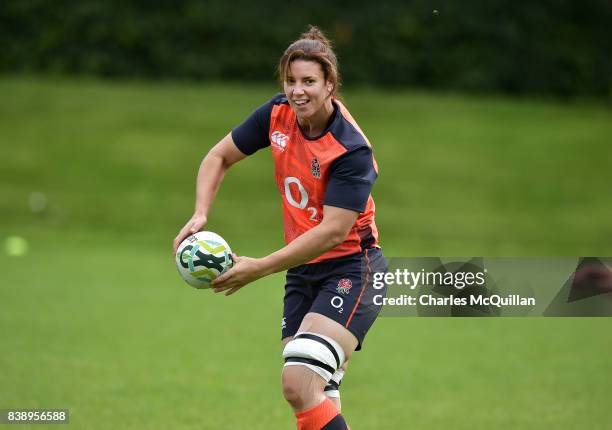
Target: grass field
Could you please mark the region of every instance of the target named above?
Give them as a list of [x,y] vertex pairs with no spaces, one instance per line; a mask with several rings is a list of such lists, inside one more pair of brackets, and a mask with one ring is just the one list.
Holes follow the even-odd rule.
[[[275,91],[272,86],[78,81],[0,78],[0,238],[22,235],[31,245],[27,258],[0,256],[0,408],[70,408],[72,427],[80,429],[293,429],[294,420],[280,393],[280,324],[283,278],[280,274],[259,281],[229,298],[191,289],[180,281],[172,262],[170,242],[191,211],[195,176],[201,157],[214,143]],[[382,244],[387,256],[452,255],[612,255],[611,199],[612,113],[609,108],[589,103],[560,104],[542,101],[396,91],[352,90],[345,93],[347,104],[374,145],[381,172],[374,190]],[[377,322],[366,341],[364,352],[355,355],[343,386],[344,413],[353,429],[611,429],[612,346],[609,319],[553,318],[480,319],[384,318]],[[208,226],[223,235],[240,255],[260,256],[282,246],[280,202],[274,187],[270,155],[263,150],[227,174]],[[49,201],[44,212],[31,212],[28,202],[32,192],[43,192]]]

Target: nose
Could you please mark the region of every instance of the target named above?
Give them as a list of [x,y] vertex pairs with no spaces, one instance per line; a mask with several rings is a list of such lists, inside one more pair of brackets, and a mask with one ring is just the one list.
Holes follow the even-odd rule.
[[304,93],[302,86],[298,84],[297,83],[293,90],[293,93],[299,95],[305,94]]

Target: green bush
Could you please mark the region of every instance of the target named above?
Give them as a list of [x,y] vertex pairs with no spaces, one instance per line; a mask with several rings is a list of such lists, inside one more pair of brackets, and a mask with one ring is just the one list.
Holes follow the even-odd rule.
[[545,0],[537,2],[485,1],[440,1],[326,2],[315,0],[302,4],[271,0],[260,6],[242,0],[232,2],[188,0],[173,3],[136,0],[114,1],[90,0],[72,1],[6,0],[0,3],[0,72],[9,73],[25,72],[156,78],[266,80],[273,76],[277,60],[285,47],[310,23],[318,25],[335,41],[346,84],[405,85],[433,88],[572,96],[582,95],[606,98],[612,97],[612,35],[608,27],[612,19],[612,9],[608,0]]

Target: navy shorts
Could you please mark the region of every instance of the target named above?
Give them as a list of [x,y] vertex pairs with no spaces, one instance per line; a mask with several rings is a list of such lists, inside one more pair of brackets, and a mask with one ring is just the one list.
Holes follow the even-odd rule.
[[377,317],[381,309],[382,305],[374,305],[374,295],[386,296],[386,287],[377,290],[373,286],[373,272],[386,272],[387,264],[380,249],[371,248],[359,253],[336,259],[298,266],[288,270],[286,278],[282,327],[282,339],[295,335],[305,315],[310,312],[322,314],[341,324],[354,334],[359,343],[356,349],[360,350],[365,336]]

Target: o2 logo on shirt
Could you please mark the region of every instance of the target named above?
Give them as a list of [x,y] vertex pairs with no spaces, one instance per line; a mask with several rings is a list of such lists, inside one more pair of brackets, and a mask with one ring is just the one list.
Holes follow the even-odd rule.
[[[307,207],[308,201],[308,194],[306,190],[303,186],[298,178],[294,177],[286,177],[284,181],[284,194],[287,201],[290,205],[296,208],[301,209],[306,209],[309,214],[309,220],[316,222],[320,222],[317,218],[318,213],[316,208],[312,206]],[[300,195],[299,202],[295,199],[291,192],[290,184],[294,184],[296,185]]]
[[286,147],[289,140],[289,137],[283,133],[279,131],[274,131],[271,135],[270,140],[271,138],[271,143],[272,147],[281,151],[284,151]]

